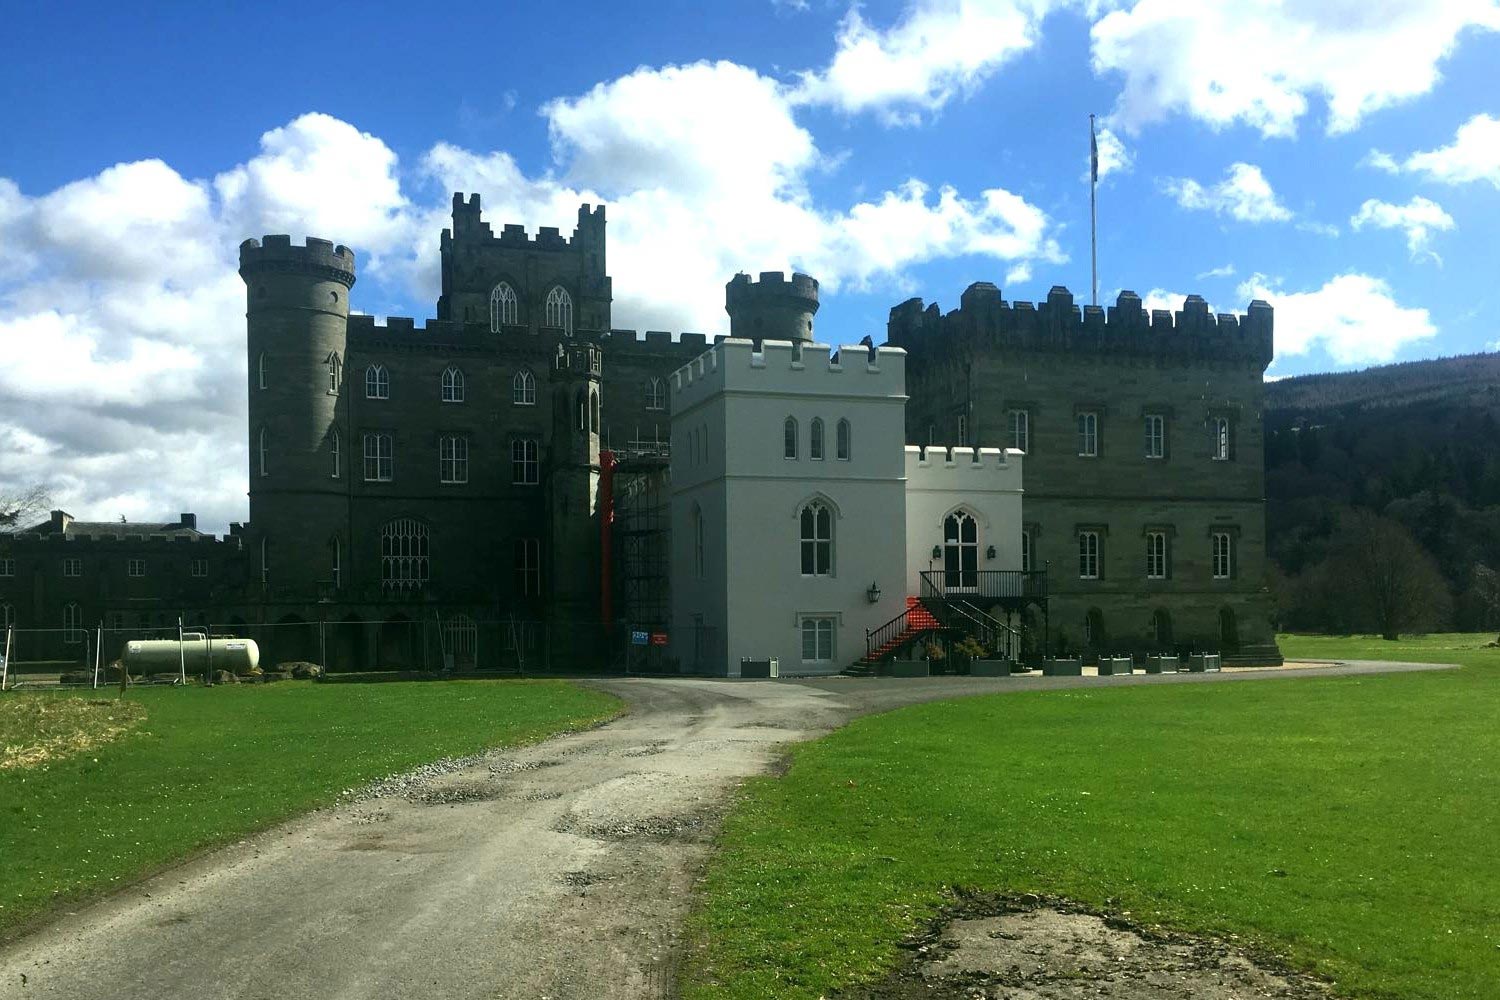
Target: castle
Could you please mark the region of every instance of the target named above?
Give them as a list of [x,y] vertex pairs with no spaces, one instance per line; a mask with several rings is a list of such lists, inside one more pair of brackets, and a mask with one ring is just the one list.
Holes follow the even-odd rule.
[[[239,247],[247,298],[249,518],[221,539],[198,535],[189,518],[169,526],[73,521],[67,514],[0,540],[0,615],[19,627],[55,627],[61,656],[96,624],[127,632],[191,622],[256,631],[269,659],[318,659],[349,665],[505,665],[530,655],[558,668],[653,656],[646,665],[668,666],[655,646],[634,650],[628,637],[673,630],[667,567],[675,520],[668,511],[669,458],[690,445],[671,436],[670,379],[710,346],[703,334],[613,330],[603,207],[581,206],[573,234],[505,225],[497,235],[482,218],[479,197],[456,195],[441,241],[441,295],[431,321],[350,314],[355,254],[323,240],[268,236]],[[1254,302],[1247,317],[1210,316],[1202,299],[1190,296],[1181,312],[1145,314],[1132,292],[1108,310],[1076,307],[1066,289],[1054,288],[1044,304],[1006,303],[995,286],[976,283],[948,315],[915,299],[893,308],[886,340],[906,352],[906,440],[1025,451],[1025,528],[1017,543],[1025,570],[1050,570],[1049,648],[1092,652],[1184,646],[1221,649],[1248,662],[1278,661],[1264,586],[1264,496],[1261,451],[1261,376],[1271,357],[1271,308]],[[819,287],[808,275],[736,275],[725,287],[732,339],[812,342]]]

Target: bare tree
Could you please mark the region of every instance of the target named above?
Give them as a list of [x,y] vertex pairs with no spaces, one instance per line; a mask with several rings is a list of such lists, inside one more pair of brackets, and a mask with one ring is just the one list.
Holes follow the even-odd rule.
[[1339,582],[1351,600],[1351,608],[1363,623],[1374,628],[1386,640],[1396,641],[1402,632],[1436,627],[1447,621],[1452,609],[1451,593],[1432,556],[1399,523],[1367,511],[1349,511],[1343,517],[1326,566],[1329,577]]
[[49,509],[52,501],[48,490],[39,483],[26,488],[8,489],[0,486],[0,533],[12,532],[29,526],[33,518]]

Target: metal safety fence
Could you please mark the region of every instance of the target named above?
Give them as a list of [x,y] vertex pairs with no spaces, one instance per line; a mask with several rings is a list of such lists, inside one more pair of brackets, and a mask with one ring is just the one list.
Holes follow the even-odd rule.
[[661,627],[513,618],[480,619],[468,615],[435,613],[427,616],[261,622],[189,620],[159,626],[39,628],[9,627],[0,633],[0,690],[41,686],[100,687],[116,683],[127,670],[132,683],[179,683],[211,681],[227,672],[238,677],[383,674],[538,674],[561,673],[672,674],[694,670],[703,651],[702,637],[689,636],[685,644],[674,648]]

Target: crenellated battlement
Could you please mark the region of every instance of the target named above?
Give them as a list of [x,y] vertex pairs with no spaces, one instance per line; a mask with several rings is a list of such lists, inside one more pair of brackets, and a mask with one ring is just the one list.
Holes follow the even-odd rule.
[[906,471],[909,478],[929,470],[941,470],[955,474],[988,473],[1008,473],[1017,469],[1024,458],[1024,453],[1015,449],[1003,449],[991,447],[951,446],[933,444],[925,446],[904,445]]
[[571,237],[564,238],[558,227],[540,227],[535,237],[530,237],[523,225],[504,223],[496,236],[491,225],[483,220],[480,195],[476,193],[467,196],[455,191],[452,201],[453,228],[443,230],[441,241],[445,249],[455,242],[493,243],[505,248],[561,251],[570,249],[581,242],[593,244],[601,238],[606,219],[605,205],[594,207],[587,203],[581,205],[578,212],[577,225]]
[[1122,290],[1113,306],[1077,306],[1069,289],[1054,285],[1045,301],[1005,303],[997,286],[981,281],[963,291],[960,308],[944,315],[936,304],[926,305],[917,297],[892,308],[888,328],[888,342],[908,349],[919,360],[976,344],[997,349],[1222,361],[1236,360],[1268,366],[1274,354],[1273,310],[1265,301],[1252,300],[1245,315],[1211,313],[1202,296],[1187,295],[1180,311],[1145,310],[1137,293]]
[[260,239],[246,239],[239,246],[239,274],[248,282],[253,275],[271,273],[308,275],[320,279],[337,281],[349,288],[355,283],[355,255],[348,247],[317,238],[307,237],[304,245],[293,244],[289,235],[267,235]]
[[740,301],[770,297],[783,298],[789,297],[808,300],[814,313],[818,307],[819,281],[804,273],[794,271],[789,282],[785,273],[780,271],[768,271],[759,273],[759,280],[752,280],[748,273],[738,272],[726,285],[726,303],[731,308]]
[[758,350],[753,341],[728,337],[675,371],[670,379],[675,411],[716,393],[741,391],[839,395],[856,394],[905,398],[905,350],[889,346],[872,349],[860,344],[840,346],[836,352],[827,344],[766,340]]
[[[351,344],[357,345],[403,341],[415,346],[451,345],[472,348],[488,346],[502,348],[514,342],[509,336],[494,334],[485,323],[466,323],[428,318],[420,328],[412,317],[388,316],[383,324],[374,315],[352,313],[348,318],[348,336]],[[595,344],[607,355],[613,353],[687,360],[703,352],[709,343],[709,337],[700,333],[681,333],[676,338],[668,331],[639,331],[628,329],[614,329],[600,334],[585,330],[563,341]],[[714,344],[728,339],[721,334],[713,338]]]

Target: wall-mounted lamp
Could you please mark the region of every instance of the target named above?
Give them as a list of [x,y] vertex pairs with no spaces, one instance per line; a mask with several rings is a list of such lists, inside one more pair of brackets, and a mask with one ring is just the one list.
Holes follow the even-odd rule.
[[942,547],[934,544],[932,551],[932,559],[935,560],[942,558]]
[[867,596],[869,603],[874,604],[878,603],[881,597],[882,591],[877,582],[872,582],[867,591]]
[[986,548],[986,560],[994,560],[996,557],[996,550],[995,546],[991,545]]

